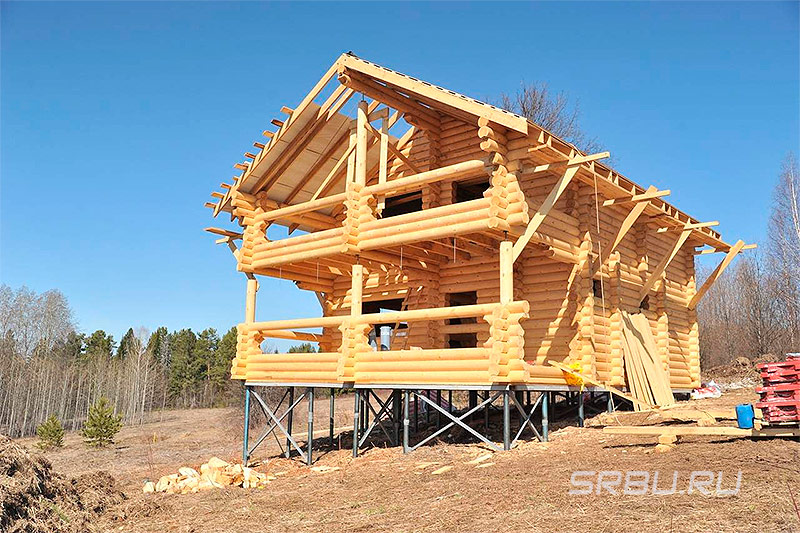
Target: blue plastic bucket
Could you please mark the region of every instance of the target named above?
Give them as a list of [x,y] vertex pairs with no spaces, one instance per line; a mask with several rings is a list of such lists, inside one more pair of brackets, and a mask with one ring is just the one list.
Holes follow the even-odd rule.
[[738,427],[742,429],[751,429],[755,426],[753,425],[754,417],[754,409],[752,404],[741,404],[736,406],[736,410]]

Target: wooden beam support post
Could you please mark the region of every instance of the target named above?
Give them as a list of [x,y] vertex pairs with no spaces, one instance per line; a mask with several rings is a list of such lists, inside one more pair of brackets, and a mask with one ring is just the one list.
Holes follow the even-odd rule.
[[[379,140],[380,144],[379,151],[379,169],[378,184],[385,184],[388,176],[388,150],[389,144],[388,121],[388,116],[381,119],[381,125],[379,133]],[[380,215],[385,207],[386,197],[382,195],[377,198],[377,213]]]
[[360,264],[356,264],[352,266],[351,305],[351,317],[359,317],[362,313],[363,290],[364,274],[364,267]]
[[511,241],[502,241],[500,244],[500,263],[499,267],[500,275],[500,303],[505,305],[513,301],[513,279],[514,275],[513,270],[514,263],[513,256],[513,245]]
[[355,182],[362,186],[366,186],[367,174],[367,137],[368,115],[368,106],[367,101],[363,100],[359,102],[357,114],[356,139],[356,153],[355,176]]
[[255,322],[256,304],[256,296],[258,289],[258,283],[256,279],[247,279],[245,314],[245,322],[250,323]]
[[745,244],[743,240],[738,240],[730,249],[722,261],[709,276],[688,304],[688,309],[694,309],[700,300],[713,284],[722,274],[727,267],[741,250]]
[[665,255],[650,275],[639,293],[639,302],[641,302],[662,276],[668,266],[672,261],[688,238],[692,234],[692,229],[685,229],[679,236],[672,248],[669,254]]

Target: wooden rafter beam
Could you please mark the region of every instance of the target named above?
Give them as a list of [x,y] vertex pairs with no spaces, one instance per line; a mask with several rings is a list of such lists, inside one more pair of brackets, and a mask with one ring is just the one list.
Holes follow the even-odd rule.
[[692,234],[692,229],[685,229],[681,233],[668,254],[666,254],[654,269],[644,284],[639,294],[639,303],[647,296],[649,292],[661,278],[666,269],[677,254],[688,238]]
[[630,203],[636,203],[657,198],[662,198],[671,194],[671,190],[651,190],[652,188],[646,191],[645,193],[606,200],[601,205],[605,207],[616,205],[618,206]]
[[[293,189],[285,199],[284,203],[289,204],[302,190],[328,161],[341,149],[343,144],[349,139],[349,131],[347,131],[333,141],[332,147],[319,156],[317,160],[311,168],[306,173],[302,179],[297,183]],[[349,154],[346,153],[338,159],[336,165]]]
[[[641,216],[648,204],[650,198],[646,198],[637,202],[623,221],[613,242],[602,249],[594,268],[595,272],[601,269],[610,256],[619,245],[640,216]],[[658,192],[656,187],[650,186],[647,190],[648,194]]]
[[[583,163],[610,156],[608,152],[603,152],[597,154],[576,157],[566,162],[567,167],[564,173],[537,211],[531,218],[523,234],[518,238],[513,247],[512,259],[516,261],[544,220],[573,179]],[[551,165],[541,165],[547,170],[553,167]]]
[[361,76],[357,73],[344,70],[340,75],[339,79],[342,84],[351,88],[406,114],[414,116],[421,128],[438,131],[440,127],[440,120],[437,112],[406,96],[393,91],[389,88],[370,79]]
[[342,91],[337,95],[339,86],[318,111],[315,118],[304,125],[292,142],[290,148],[280,154],[276,161],[270,167],[270,171],[258,181],[252,191],[267,190],[271,187],[294,160],[299,156],[314,137],[352,96],[353,91],[349,89]]
[[[726,252],[731,248],[726,249],[716,248],[712,248],[697,252],[697,255],[705,255],[709,254]],[[757,244],[747,244],[741,248],[740,253],[746,250],[755,249],[757,248]]]
[[601,152],[599,153],[583,156],[579,156],[561,161],[536,166],[531,169],[526,169],[523,173],[525,175],[553,170],[565,166],[571,167],[580,165],[601,159],[610,157],[610,152]]
[[234,239],[242,239],[243,237],[242,233],[227,230],[220,228],[212,227],[208,227],[204,230],[210,233]]
[[687,307],[690,309],[694,309],[705,294],[738,254],[745,245],[744,240],[738,240],[731,248],[718,266],[712,272],[690,301]]
[[527,122],[524,118],[475,100],[435,86],[379,66],[352,56],[342,56],[339,60],[343,66],[351,70],[360,72],[367,76],[381,81],[385,84],[414,95],[421,99],[428,100],[453,113],[468,114],[474,121],[475,117],[486,116],[493,122],[526,134],[528,133]]
[[[388,150],[392,152],[393,154],[416,174],[423,172],[415,165],[398,149],[396,145],[389,141],[387,145]],[[375,137],[379,142],[381,138],[381,132],[379,131],[370,124],[367,124],[368,129]]]
[[711,227],[720,225],[718,221],[711,221],[707,222],[685,224],[684,226],[670,226],[658,228],[656,231],[658,233],[662,233],[674,231],[683,231],[687,229],[691,230],[695,230],[703,228]]

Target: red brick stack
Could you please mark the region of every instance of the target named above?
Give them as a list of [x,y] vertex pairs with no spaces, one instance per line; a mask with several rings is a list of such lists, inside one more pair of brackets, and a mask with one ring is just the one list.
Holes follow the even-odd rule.
[[761,400],[755,405],[762,410],[764,419],[769,424],[787,424],[796,425],[800,424],[800,354],[787,354],[787,360],[782,362],[766,363],[757,365],[763,381],[763,387],[756,388],[756,392],[760,394]]

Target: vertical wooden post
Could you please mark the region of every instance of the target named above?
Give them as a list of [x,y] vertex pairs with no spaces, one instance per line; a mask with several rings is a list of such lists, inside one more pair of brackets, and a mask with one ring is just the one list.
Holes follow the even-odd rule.
[[351,308],[351,316],[358,316],[362,314],[363,277],[363,266],[359,264],[355,264],[352,268]]
[[[381,123],[380,134],[379,170],[379,175],[378,180],[379,184],[386,183],[388,175],[388,143],[389,139],[388,128],[388,118],[383,118]],[[378,196],[377,211],[380,215],[385,207],[385,196]]]
[[[346,175],[346,188],[349,188],[350,184],[354,181],[355,173],[356,150],[351,150],[347,160]],[[350,131],[348,149],[355,145],[356,145],[356,130],[351,121],[350,126]]]
[[367,173],[367,134],[368,112],[368,105],[366,101],[362,100],[358,104],[356,135],[356,152],[355,175],[355,182],[363,186],[366,185]]
[[258,290],[258,281],[254,278],[247,279],[246,305],[245,312],[245,322],[250,323],[255,322],[256,302],[256,294]]
[[513,301],[513,246],[512,241],[501,241],[500,248],[500,303],[504,305]]

